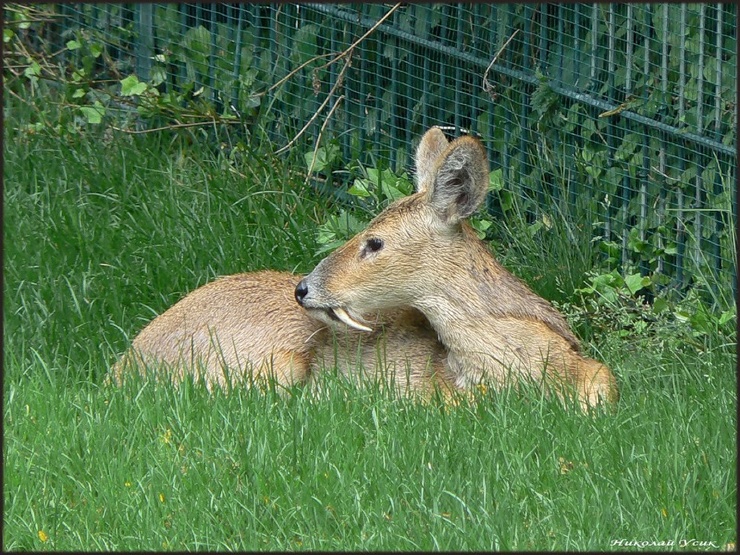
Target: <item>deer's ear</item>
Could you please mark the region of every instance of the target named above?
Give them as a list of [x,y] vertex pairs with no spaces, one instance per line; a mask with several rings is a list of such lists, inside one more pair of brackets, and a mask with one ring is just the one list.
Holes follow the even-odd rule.
[[433,127],[426,132],[422,137],[415,154],[416,182],[416,191],[423,192],[430,188],[433,171],[438,159],[449,145],[449,143],[441,130],[437,127]]
[[437,159],[435,165],[431,168],[430,187],[426,192],[428,201],[443,220],[448,223],[455,223],[473,214],[484,200],[488,189],[489,177],[489,169],[487,157],[484,147],[479,141],[471,137],[461,137],[451,143]]

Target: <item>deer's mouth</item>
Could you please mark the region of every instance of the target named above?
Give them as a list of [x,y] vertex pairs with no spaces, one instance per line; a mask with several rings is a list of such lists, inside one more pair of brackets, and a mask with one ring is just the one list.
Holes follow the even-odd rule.
[[354,316],[346,309],[342,307],[331,307],[327,309],[327,311],[330,317],[343,323],[350,327],[360,331],[371,332],[372,329],[359,320],[361,320],[361,318]]
[[365,321],[362,317],[352,314],[348,308],[338,307],[313,308],[310,310],[315,310],[326,315],[330,320],[343,323],[349,327],[359,331],[368,332],[374,331],[369,327],[367,326]]

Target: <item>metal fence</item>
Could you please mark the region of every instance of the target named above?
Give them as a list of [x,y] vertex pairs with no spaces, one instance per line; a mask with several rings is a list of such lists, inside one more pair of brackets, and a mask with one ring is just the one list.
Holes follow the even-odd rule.
[[401,171],[410,166],[415,140],[432,124],[479,135],[487,146],[494,171],[490,210],[504,218],[515,211],[533,222],[561,216],[590,233],[614,262],[680,285],[710,274],[717,283],[734,286],[736,199],[736,4],[352,4],[212,4],[83,4],[58,6],[60,48],[69,40],[102,45],[104,55],[96,56],[96,70],[115,80],[133,74],[165,94],[211,106],[215,113],[247,123],[248,140],[268,140],[295,153],[320,155],[318,169],[326,174],[351,160]]

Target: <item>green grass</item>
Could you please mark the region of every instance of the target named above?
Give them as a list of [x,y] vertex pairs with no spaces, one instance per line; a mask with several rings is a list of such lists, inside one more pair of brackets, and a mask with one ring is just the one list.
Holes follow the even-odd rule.
[[[314,198],[282,164],[256,152],[234,167],[202,145],[156,137],[87,136],[55,138],[22,132],[28,114],[15,104],[6,111],[4,190],[4,548],[34,550],[147,549],[326,550],[592,550],[620,549],[613,541],[706,541],[721,547],[736,540],[736,387],[734,346],[708,340],[709,349],[679,348],[657,332],[653,343],[606,336],[589,345],[616,373],[623,394],[615,413],[587,417],[569,412],[534,391],[489,393],[474,404],[446,407],[397,398],[376,388],[358,389],[327,373],[327,395],[317,399],[298,387],[288,395],[240,389],[227,394],[187,383],[178,389],[134,378],[121,389],[101,385],[106,370],[147,320],[214,276],[263,268],[309,271],[316,262],[315,228],[328,213],[326,203]],[[541,261],[520,261],[532,269]]]

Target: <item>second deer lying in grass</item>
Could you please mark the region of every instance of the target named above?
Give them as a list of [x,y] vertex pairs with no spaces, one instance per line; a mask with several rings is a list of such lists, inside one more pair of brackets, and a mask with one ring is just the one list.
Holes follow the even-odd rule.
[[559,390],[574,389],[583,407],[606,401],[617,401],[616,381],[607,367],[581,353],[579,343],[563,318],[553,307],[500,265],[465,220],[483,201],[487,190],[489,170],[486,153],[479,141],[465,136],[449,143],[440,130],[433,128],[424,135],[416,152],[417,192],[392,204],[371,222],[367,228],[326,258],[298,284],[295,293],[297,301],[310,312],[326,318],[339,319],[359,330],[370,330],[362,315],[393,307],[414,307],[427,318],[447,352],[446,367],[457,388],[464,390],[482,381],[501,386],[522,377],[538,380],[544,377]]

